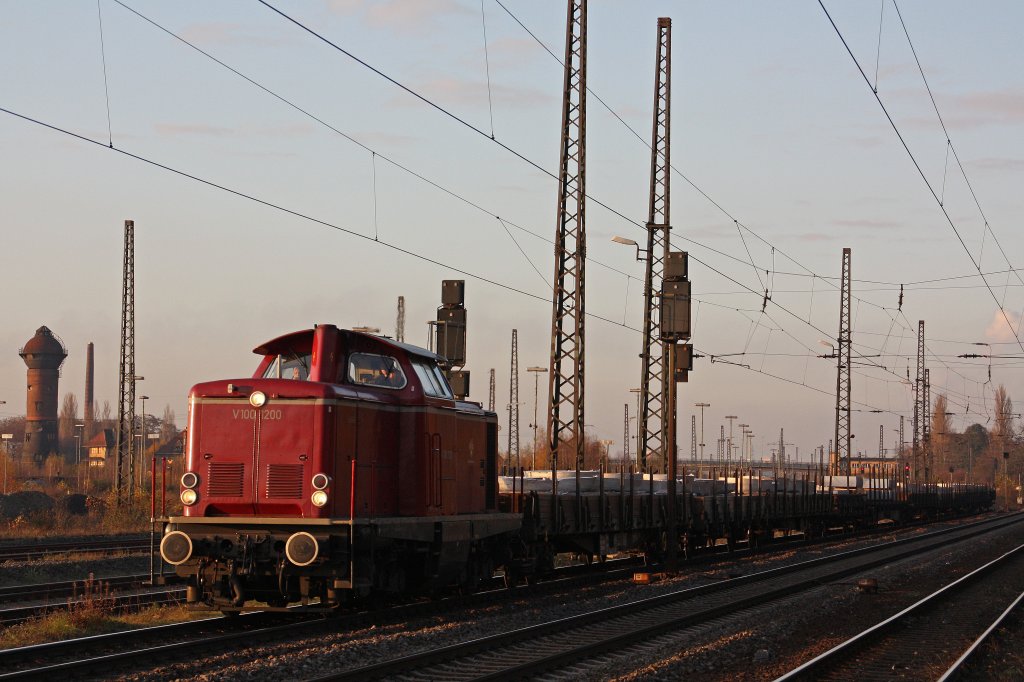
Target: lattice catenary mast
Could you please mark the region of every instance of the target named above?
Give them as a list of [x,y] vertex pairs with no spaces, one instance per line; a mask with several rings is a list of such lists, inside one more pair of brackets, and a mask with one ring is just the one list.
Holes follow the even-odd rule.
[[123,272],[119,375],[118,426],[115,438],[116,463],[114,470],[115,493],[118,504],[130,502],[134,495],[134,459],[135,383],[137,379],[135,375],[134,300],[134,220],[126,220],[124,224]]
[[656,298],[657,292],[661,291],[664,272],[664,263],[669,251],[670,211],[670,82],[671,60],[671,23],[669,18],[659,18],[658,23],[653,117],[649,208],[647,227],[647,253],[644,284],[645,306],[641,376],[641,396],[640,431],[643,441],[638,447],[641,465],[646,471],[649,461],[661,462],[666,439],[664,432],[664,411],[667,405],[668,386],[665,375],[664,346],[660,332],[660,313]]
[[913,434],[912,456],[913,478],[915,482],[920,482],[922,469],[921,462],[922,408],[923,390],[923,384],[925,377],[924,346],[924,321],[919,319],[917,353],[917,372],[915,380],[914,395]]
[[556,222],[551,354],[549,369],[549,408],[547,418],[548,447],[552,468],[557,468],[560,448],[575,454],[576,469],[582,468],[584,450],[585,300],[585,269],[586,247],[585,218],[585,161],[587,0],[568,0],[560,155],[558,208]]
[[842,278],[837,358],[836,412],[835,419],[835,461],[833,465],[833,474],[849,475],[850,464],[851,388],[851,248],[843,248]]
[[496,375],[495,368],[491,368],[489,375],[489,387],[488,410],[493,412],[495,410],[496,396]]
[[513,328],[511,340],[510,382],[509,405],[509,424],[508,447],[508,457],[510,462],[514,462],[514,466],[518,469],[520,465],[519,416],[519,382],[518,359],[518,347],[517,330]]

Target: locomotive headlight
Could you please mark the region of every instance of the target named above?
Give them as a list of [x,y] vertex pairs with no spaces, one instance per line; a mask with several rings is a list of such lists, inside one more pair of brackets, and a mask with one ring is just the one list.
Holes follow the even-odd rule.
[[250,404],[255,408],[259,408],[263,406],[266,402],[267,398],[265,393],[257,390],[250,394],[249,399]]
[[311,502],[317,507],[322,507],[326,505],[328,501],[328,495],[326,491],[322,490],[316,490],[311,497]]
[[187,489],[192,489],[198,486],[199,479],[197,474],[189,471],[184,473],[181,478],[181,485]]
[[317,490],[325,490],[330,484],[331,479],[327,474],[321,473],[317,473],[312,478],[312,486]]
[[198,496],[197,492],[194,489],[188,488],[181,492],[180,498],[183,504],[187,506],[190,506],[196,503]]

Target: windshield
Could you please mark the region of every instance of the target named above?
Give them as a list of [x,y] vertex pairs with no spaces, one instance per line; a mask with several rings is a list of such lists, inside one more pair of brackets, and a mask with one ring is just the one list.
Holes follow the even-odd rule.
[[298,380],[308,380],[311,362],[311,354],[286,353],[275,356],[263,374],[263,378],[276,378]]

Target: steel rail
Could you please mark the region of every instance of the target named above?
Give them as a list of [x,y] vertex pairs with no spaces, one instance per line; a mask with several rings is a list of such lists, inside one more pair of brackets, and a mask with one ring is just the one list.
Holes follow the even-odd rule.
[[[29,660],[37,666],[0,674],[0,680],[29,679],[82,672],[94,669],[109,671],[114,666],[145,659],[155,654],[194,657],[200,648],[212,650],[239,644],[281,638],[290,639],[305,633],[333,632],[366,625],[406,621],[411,618],[437,614],[439,609],[453,610],[468,607],[475,607],[525,595],[540,596],[547,592],[593,581],[593,573],[576,574],[581,567],[575,566],[559,572],[570,576],[544,581],[532,587],[512,590],[503,589],[446,599],[439,602],[412,604],[326,618],[320,613],[311,615],[296,607],[293,615],[299,620],[280,625],[281,614],[251,613],[239,618],[210,617],[206,619],[48,643],[0,651],[0,670],[8,670]],[[956,532],[1005,521],[1005,517],[995,517],[894,542],[922,541]],[[632,573],[634,566],[606,572],[605,579]],[[97,657],[94,652],[122,647],[129,650]],[[75,660],[53,663],[54,659],[67,656],[86,656]],[[704,559],[732,560],[735,556],[719,554]],[[779,542],[778,550],[792,549],[792,543]],[[847,555],[871,549],[864,548],[843,553]],[[187,639],[163,645],[170,638]],[[832,540],[848,540],[845,535]],[[146,642],[162,644],[147,647]],[[272,619],[273,625],[263,628]],[[763,550],[758,556],[769,554]]]
[[1024,601],[1024,591],[1017,596],[1017,597],[997,618],[945,672],[938,682],[949,682],[957,677],[961,672],[974,658],[989,638]]
[[[0,587],[0,603],[15,603],[21,601],[37,601],[41,599],[74,596],[83,592],[89,584],[96,585],[101,584],[105,588],[123,588],[143,585],[150,577],[149,573],[144,574],[124,575],[45,583],[12,585]],[[165,573],[165,577],[173,574]]]
[[[480,657],[477,679],[515,679],[531,677],[646,640],[664,632],[688,627],[747,608],[773,601],[867,569],[944,547],[951,541],[962,541],[1024,521],[1024,515],[1015,515],[1007,521],[1005,517],[824,557],[617,606],[605,608],[516,630],[315,678],[316,682],[374,679],[413,672],[431,679],[442,679],[454,674],[453,665],[464,678],[472,673],[473,657]],[[710,597],[702,607],[691,604],[695,597]],[[774,580],[781,582],[765,590],[763,584]],[[829,564],[845,562],[846,566],[829,568]],[[793,576],[802,572],[808,575],[793,581]],[[948,537],[958,532],[964,537]]]
[[[925,622],[931,620],[923,617],[926,610],[937,606],[968,588],[976,585],[977,581],[1024,555],[1024,545],[1020,545],[933,592],[895,614],[875,624],[779,677],[775,682],[787,682],[806,679],[821,679],[841,666],[849,666],[857,661],[857,655],[870,644],[877,646],[878,641],[890,636],[897,637],[894,631],[899,626],[908,624],[911,618],[920,617]],[[963,655],[953,667],[957,667],[967,654]],[[974,649],[978,643],[977,639],[969,651]],[[995,627],[991,625],[986,633]],[[1009,609],[1002,612],[1004,617]],[[1019,595],[1014,605],[1020,601]]]
[[0,625],[8,626],[24,622],[31,619],[53,613],[68,611],[97,602],[103,610],[121,614],[135,612],[149,606],[184,603],[185,587],[180,587],[147,592],[143,591],[126,594],[109,594],[85,595],[76,599],[69,598],[63,601],[51,601],[45,603],[10,607],[0,609]]
[[107,538],[96,540],[82,538],[71,541],[26,543],[14,544],[0,544],[0,561],[20,561],[31,560],[59,554],[78,554],[108,550],[115,550],[134,551],[149,550],[148,536],[134,536],[118,538]]

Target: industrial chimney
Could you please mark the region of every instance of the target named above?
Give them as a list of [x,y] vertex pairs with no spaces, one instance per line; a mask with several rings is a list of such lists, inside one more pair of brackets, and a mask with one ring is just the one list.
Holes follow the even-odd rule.
[[94,344],[90,341],[87,345],[86,358],[86,368],[84,402],[84,432],[83,437],[86,439],[91,438],[93,432],[94,410]]

